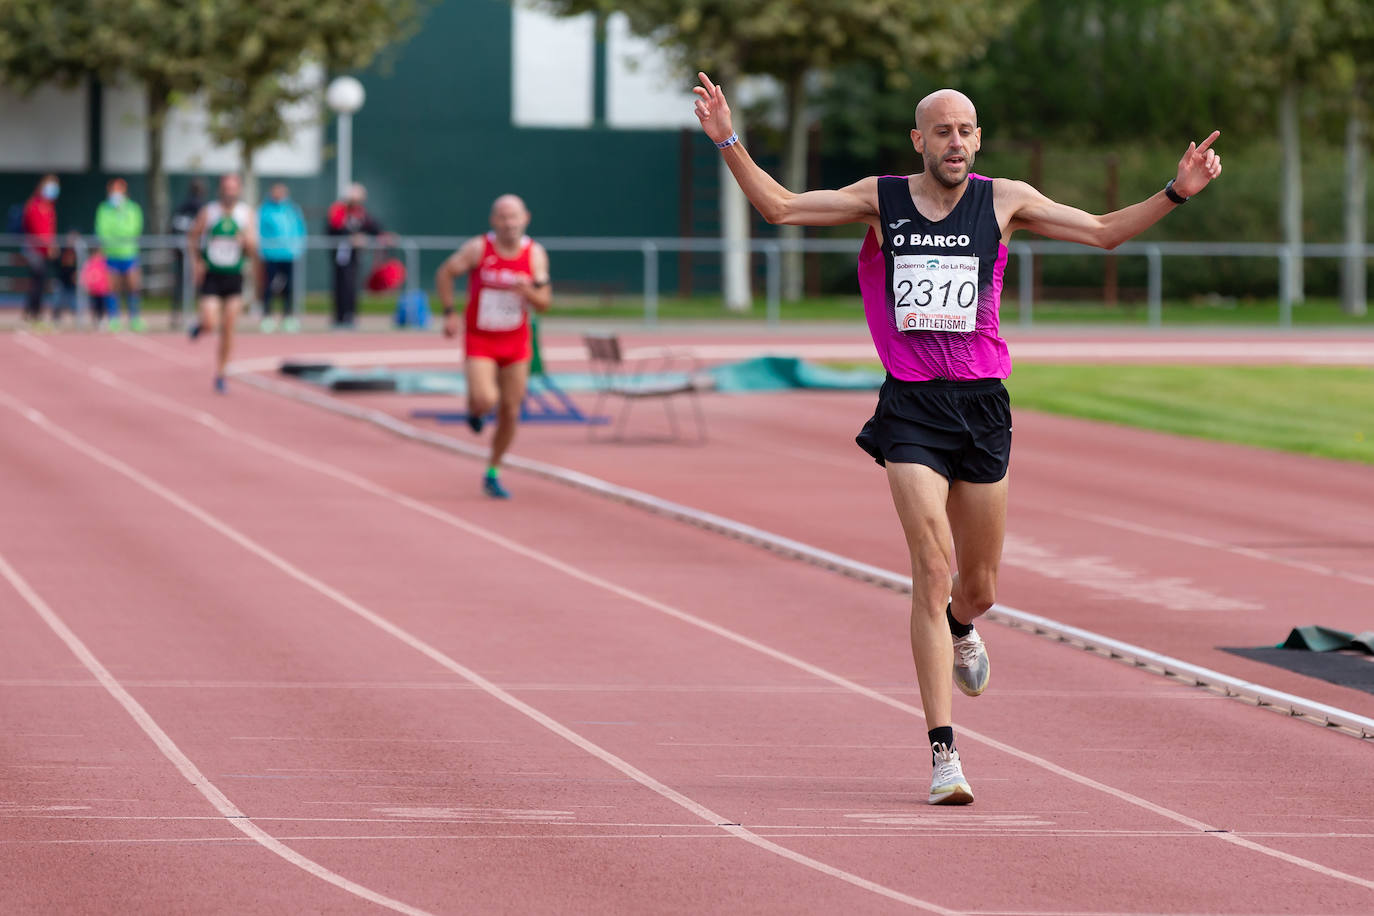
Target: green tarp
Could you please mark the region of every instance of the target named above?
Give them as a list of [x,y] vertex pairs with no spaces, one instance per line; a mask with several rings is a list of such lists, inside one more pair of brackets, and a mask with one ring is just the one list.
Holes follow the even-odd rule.
[[1275,648],[1304,650],[1315,652],[1327,652],[1347,650],[1361,651],[1374,655],[1374,631],[1366,631],[1357,635],[1317,625],[1294,627],[1284,642]]
[[[808,363],[798,358],[767,356],[740,362],[709,367],[701,372],[706,388],[726,393],[745,393],[801,389],[820,390],[874,390],[883,383],[884,373],[870,369],[840,369]],[[382,390],[408,394],[460,395],[466,391],[463,372],[453,370],[391,369],[383,367],[360,369],[331,367],[294,372],[299,378],[339,390]],[[549,375],[556,386],[565,392],[596,391],[596,377],[586,372],[560,372]],[[641,375],[633,378],[641,384],[680,384],[688,378],[686,372]]]

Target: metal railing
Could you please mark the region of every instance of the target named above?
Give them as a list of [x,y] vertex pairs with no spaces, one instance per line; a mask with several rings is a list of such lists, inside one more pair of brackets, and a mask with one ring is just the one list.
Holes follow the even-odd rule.
[[[1128,242],[1110,251],[1072,243],[1045,241],[1012,242],[1008,255],[1016,257],[1018,322],[1023,328],[1034,325],[1035,259],[1057,256],[1095,256],[1144,257],[1146,261],[1146,320],[1151,329],[1162,326],[1164,259],[1180,257],[1210,257],[1272,260],[1278,265],[1277,296],[1280,328],[1291,328],[1293,304],[1288,295],[1290,273],[1298,259],[1350,257],[1352,249],[1342,244],[1309,244],[1298,250],[1284,244],[1231,242]],[[632,237],[540,237],[540,242],[551,252],[639,254],[644,324],[652,326],[658,322],[661,297],[660,260],[666,254],[694,253],[724,255],[733,246],[717,238]],[[781,324],[783,307],[781,291],[782,254],[786,251],[857,256],[860,239],[752,239],[746,249],[763,257],[765,320],[772,327]],[[182,258],[180,277],[168,277],[167,268],[177,262],[169,254],[186,246],[184,236],[146,236],[139,240],[149,266],[160,266],[145,282],[145,288],[166,290],[172,282],[180,286],[182,310],[194,308],[190,259]],[[460,247],[470,236],[392,236],[384,247],[398,251],[406,266],[405,290],[420,289],[422,253],[430,252],[448,253]],[[342,240],[336,236],[312,236],[302,240],[306,255],[295,260],[293,282],[297,305],[310,287],[310,252],[335,251]],[[96,239],[86,235],[74,241],[78,275]],[[21,248],[27,241],[23,236],[0,235],[0,250]],[[1367,262],[1374,258],[1374,244],[1356,250]],[[78,283],[78,309],[88,308]],[[57,244],[67,241],[60,235]]]

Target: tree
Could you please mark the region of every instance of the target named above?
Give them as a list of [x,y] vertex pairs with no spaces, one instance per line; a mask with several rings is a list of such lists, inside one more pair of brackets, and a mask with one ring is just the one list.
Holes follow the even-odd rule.
[[224,3],[216,22],[218,46],[226,50],[207,81],[205,99],[211,118],[211,136],[219,143],[239,143],[245,178],[245,198],[254,203],[257,197],[253,162],[256,151],[290,134],[284,112],[297,103],[317,97],[320,88],[310,76],[311,69],[348,70],[367,66],[383,48],[409,36],[418,21],[419,0],[239,0]]
[[[1290,250],[1285,293],[1294,304],[1303,301],[1301,134],[1305,123],[1315,123],[1335,99],[1340,115],[1349,118],[1347,133],[1347,191],[1363,183],[1363,158],[1354,151],[1362,150],[1363,88],[1368,82],[1374,45],[1374,8],[1363,0],[1214,0],[1204,3],[1177,1],[1178,16],[1192,23],[1216,55],[1226,60],[1244,90],[1276,101],[1282,158],[1281,219],[1283,240]],[[1363,192],[1358,202],[1347,199],[1347,205],[1360,208],[1359,227],[1351,227],[1352,214],[1347,210],[1347,243],[1353,230],[1363,233]],[[1346,309],[1363,309],[1351,300]]]
[[1371,100],[1369,94],[1374,81],[1374,18],[1367,5],[1354,0],[1354,9],[1346,9],[1348,27],[1344,50],[1332,58],[1338,82],[1348,85],[1345,133],[1345,192],[1344,234],[1346,253],[1342,263],[1341,299],[1343,311],[1348,315],[1362,316],[1368,312],[1366,281],[1368,260],[1365,256],[1367,210],[1366,147],[1369,143],[1367,128]]
[[362,67],[411,24],[418,0],[318,0],[199,0],[193,4],[179,0],[0,0],[0,79],[24,91],[49,82],[78,84],[92,78],[106,84],[132,82],[143,87],[147,108],[149,227],[165,227],[169,216],[169,190],[163,162],[163,133],[169,112],[179,102],[209,90],[220,137],[241,140],[250,152],[283,135],[279,106],[304,90],[291,79],[307,61],[338,67]]
[[[651,38],[670,53],[689,85],[698,69],[716,73],[725,87],[733,75],[761,75],[775,78],[783,88],[786,132],[781,183],[793,189],[804,189],[810,119],[807,110],[812,77],[857,60],[876,61],[894,89],[906,87],[912,70],[943,69],[980,52],[987,42],[1014,20],[1023,0],[964,0],[958,3],[916,2],[912,0],[815,0],[801,5],[789,0],[546,0],[545,4],[561,15],[623,12],[633,32]],[[784,287],[786,298],[800,297],[801,255],[796,252],[785,260]],[[785,227],[783,239],[801,239],[801,228]]]
[[160,229],[168,223],[169,195],[163,164],[163,128],[175,99],[201,90],[207,73],[203,64],[212,48],[205,40],[214,17],[214,3],[185,4],[167,0],[0,0],[0,74],[7,83],[23,91],[51,82],[67,85],[81,84],[92,78],[111,85],[127,79],[143,86],[147,107],[148,181],[149,192],[148,225]]

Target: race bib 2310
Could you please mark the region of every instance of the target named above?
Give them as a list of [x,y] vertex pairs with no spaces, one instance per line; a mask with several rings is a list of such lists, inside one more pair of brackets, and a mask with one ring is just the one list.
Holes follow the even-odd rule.
[[977,315],[979,259],[975,256],[921,255],[896,255],[893,260],[893,288],[896,325],[900,331],[930,331],[968,333],[975,331]]

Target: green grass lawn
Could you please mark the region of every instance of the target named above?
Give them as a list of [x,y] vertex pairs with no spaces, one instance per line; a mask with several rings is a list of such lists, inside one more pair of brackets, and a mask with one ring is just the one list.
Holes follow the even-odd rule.
[[[1203,300],[1195,301],[1164,301],[1161,314],[1163,325],[1249,325],[1278,327],[1280,316],[1277,300]],[[1096,301],[1065,302],[1047,301],[1034,304],[1032,314],[1035,325],[1094,324],[1117,326],[1144,326],[1149,322],[1145,303],[1108,306]],[[756,298],[751,310],[743,313],[726,311],[720,298],[702,296],[688,299],[665,297],[659,301],[658,316],[661,321],[702,320],[763,320],[766,316],[764,298]],[[865,320],[862,305],[857,296],[828,296],[780,304],[781,321],[838,321],[855,322]],[[614,298],[561,297],[550,315],[564,317],[634,319],[643,317],[643,300],[637,297]],[[1293,326],[1353,326],[1374,329],[1374,313],[1364,316],[1346,316],[1335,298],[1313,298],[1292,310]],[[1004,294],[1002,321],[1005,327],[1019,324],[1020,317],[1013,291]]]
[[1008,382],[1014,406],[1179,434],[1324,457],[1374,464],[1374,369],[1334,367],[1118,366],[1019,365]]

